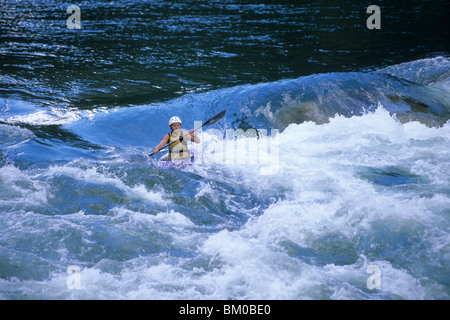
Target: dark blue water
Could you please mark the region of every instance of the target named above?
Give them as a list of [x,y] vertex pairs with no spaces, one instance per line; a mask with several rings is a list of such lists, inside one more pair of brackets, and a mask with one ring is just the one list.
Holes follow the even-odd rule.
[[[381,9],[381,30],[367,29],[367,5],[354,1],[317,1],[310,3],[295,1],[101,1],[79,2],[81,29],[68,29],[67,3],[56,1],[0,1],[0,299],[448,299],[450,294],[450,243],[449,230],[450,186],[450,89],[449,4],[445,1],[377,1]],[[169,130],[168,118],[178,114],[188,130],[224,110],[228,111],[221,121],[197,131],[202,143],[188,146],[195,151],[197,162],[186,168],[161,169],[157,156],[147,156]]]

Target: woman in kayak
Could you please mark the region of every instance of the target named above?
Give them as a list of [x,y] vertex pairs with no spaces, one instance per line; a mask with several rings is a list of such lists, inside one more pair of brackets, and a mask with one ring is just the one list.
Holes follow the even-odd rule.
[[195,135],[195,131],[192,129],[188,132],[187,130],[181,129],[182,122],[179,117],[173,116],[169,121],[169,125],[171,132],[165,135],[161,141],[156,147],[153,151],[153,153],[159,153],[161,148],[162,148],[167,144],[176,141],[176,142],[169,146],[169,153],[168,157],[162,160],[191,159],[191,153],[187,146],[187,140],[189,140],[196,143],[200,143],[200,138]]

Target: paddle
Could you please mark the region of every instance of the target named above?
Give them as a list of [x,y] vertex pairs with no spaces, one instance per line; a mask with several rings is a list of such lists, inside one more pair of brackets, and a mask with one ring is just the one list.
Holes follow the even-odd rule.
[[[224,117],[226,110],[223,110],[223,111],[209,119],[207,121],[197,128],[194,129],[194,131],[206,126],[211,125],[215,123]],[[191,134],[189,133],[187,133],[187,134],[172,142],[168,144],[167,144],[159,150],[162,150],[177,142],[182,140],[185,137]],[[154,155],[155,153],[153,152],[149,154],[150,157]]]

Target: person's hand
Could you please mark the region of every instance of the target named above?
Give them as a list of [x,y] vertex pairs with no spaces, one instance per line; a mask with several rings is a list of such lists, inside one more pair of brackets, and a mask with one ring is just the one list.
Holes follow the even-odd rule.
[[192,138],[196,137],[195,136],[195,130],[193,129],[192,128],[189,132]]
[[153,153],[158,153],[161,151],[157,148],[153,150]]

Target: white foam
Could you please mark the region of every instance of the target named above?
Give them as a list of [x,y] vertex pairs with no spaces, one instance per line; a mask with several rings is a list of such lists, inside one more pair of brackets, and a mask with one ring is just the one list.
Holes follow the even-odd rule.
[[105,108],[99,108],[92,110],[79,110],[74,108],[48,107],[50,108],[39,110],[35,110],[29,113],[5,116],[2,121],[9,124],[26,124],[36,126],[51,126],[49,125],[66,126],[72,124],[77,121],[84,118],[93,120],[97,113],[109,113],[109,110]]
[[165,212],[161,212],[155,215],[133,211],[123,208],[114,208],[112,212],[115,216],[114,220],[118,219],[122,222],[124,218],[130,225],[153,225],[157,224],[160,225],[162,224],[174,227],[193,227],[195,224],[182,214],[173,210]]
[[438,57],[422,59],[414,61],[399,64],[382,69],[380,72],[387,73],[407,80],[425,85],[429,85],[439,87],[450,93],[450,59],[439,55]]
[[22,128],[15,126],[0,124],[0,140],[1,138],[0,146],[3,148],[14,148],[19,146],[25,143],[34,138],[34,134],[30,130]]
[[[322,125],[307,123],[289,126],[280,136],[280,161],[278,174],[270,176],[261,175],[258,165],[248,166],[239,164],[194,166],[195,173],[206,177],[192,194],[195,199],[214,196],[217,191],[211,181],[241,188],[242,192],[249,191],[265,200],[265,195],[283,194],[281,198],[258,210],[248,210],[235,201],[227,202],[227,192],[217,195],[237,214],[249,216],[249,220],[239,227],[226,225],[221,231],[195,224],[183,212],[168,209],[151,214],[117,206],[105,216],[88,216],[78,213],[61,218],[60,228],[65,226],[63,222],[78,223],[81,219],[83,228],[89,230],[88,219],[99,219],[125,237],[163,241],[172,248],[173,252],[144,253],[138,257],[124,261],[102,260],[88,267],[81,266],[81,290],[67,290],[65,270],[53,274],[49,281],[7,282],[4,290],[31,290],[38,297],[46,296],[67,299],[437,299],[449,299],[444,287],[434,275],[434,270],[445,270],[450,256],[450,241],[446,227],[446,216],[450,205],[448,164],[450,145],[450,124],[440,128],[429,128],[417,122],[402,124],[381,107],[376,112],[354,118],[336,117]],[[102,166],[91,167],[88,163],[72,163],[62,166],[52,166],[46,173],[40,172],[39,179],[30,179],[35,182],[59,175],[116,187],[134,197],[164,206],[173,204],[163,191],[149,190],[145,185],[127,185],[124,178]],[[360,176],[360,168],[400,167],[421,177],[421,182],[395,186],[381,186]],[[367,287],[369,266],[380,268],[381,288],[373,290]],[[30,175],[12,167],[3,167],[0,173],[15,184],[15,175],[26,174],[18,179],[28,181]],[[38,183],[35,190],[45,191],[46,185]],[[61,255],[69,264],[69,255],[61,251]],[[188,254],[178,256],[179,250]],[[91,240],[86,236],[83,243]]]
[[31,174],[27,171],[23,171],[12,165],[7,165],[0,168],[0,185],[3,190],[0,202],[1,204],[11,206],[17,206],[19,207],[25,204],[27,205],[38,206],[44,205],[48,202],[47,184]]
[[[262,215],[250,220],[242,229],[233,232],[223,231],[209,238],[202,247],[202,252],[224,263],[217,280],[222,283],[221,296],[233,285],[242,289],[241,297],[238,289],[234,293],[240,297],[267,298],[330,298],[334,299],[359,298],[365,299],[385,297],[391,298],[422,299],[435,295],[440,286],[431,281],[425,285],[407,271],[393,267],[386,261],[372,261],[384,267],[384,290],[371,294],[365,287],[366,272],[359,262],[349,266],[329,266],[323,269],[319,266],[307,265],[283,255],[283,243],[288,242],[306,250],[317,251],[316,245],[328,237],[338,235],[343,243],[350,248],[373,230],[374,226],[391,229],[394,242],[396,234],[411,233],[430,245],[435,243],[437,252],[448,251],[448,238],[441,235],[442,213],[448,208],[449,200],[448,195],[440,194],[431,197],[424,197],[408,191],[391,189],[381,190],[356,174],[360,165],[377,167],[390,166],[404,166],[417,169],[417,163],[427,164],[420,173],[441,178],[433,181],[448,188],[448,171],[444,171],[445,163],[423,163],[422,157],[417,157],[417,151],[426,151],[432,158],[447,157],[450,149],[450,138],[447,125],[442,128],[429,128],[418,123],[400,124],[383,109],[361,117],[348,118],[336,117],[327,124],[318,126],[310,123],[289,126],[280,136],[281,150],[280,171],[275,180],[259,180],[259,188],[279,187],[285,183],[287,199],[272,204]],[[241,171],[240,179],[248,183],[253,180],[254,171]],[[372,250],[385,245],[376,241],[391,241],[376,237]],[[262,293],[261,284],[271,287],[272,294],[267,290]],[[342,279],[335,279],[342,272],[346,274]],[[286,154],[283,150],[290,150],[294,155]],[[433,263],[440,264],[435,255]],[[426,142],[417,147],[417,141]],[[313,293],[315,288],[322,294]],[[437,138],[439,148],[434,146]]]
[[138,184],[131,186],[126,185],[121,178],[112,173],[108,173],[103,166],[94,166],[85,168],[69,165],[62,166],[51,166],[46,173],[50,177],[57,175],[64,175],[88,182],[99,184],[104,184],[113,186],[122,190],[128,194],[128,196],[142,199],[152,203],[163,205],[167,203],[163,197],[163,193],[155,190],[149,190],[142,184]]
[[23,123],[31,125],[65,125],[77,121],[80,117],[80,112],[73,110],[69,110],[52,108],[51,111],[45,110],[40,110],[33,113],[22,115],[17,115],[11,116],[3,120],[6,122],[12,124],[23,124]]

